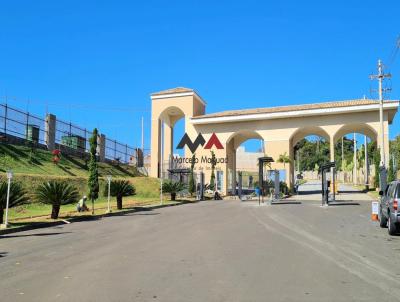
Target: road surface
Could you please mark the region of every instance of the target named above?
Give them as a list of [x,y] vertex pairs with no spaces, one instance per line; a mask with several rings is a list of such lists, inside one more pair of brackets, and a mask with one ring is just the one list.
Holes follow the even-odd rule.
[[222,201],[210,201],[129,214],[55,227],[0,236],[0,301],[202,301],[397,301],[400,296],[400,237],[390,237],[385,229],[380,229],[376,222],[370,221],[370,200],[359,201],[359,205],[320,207],[319,201],[291,201],[287,204],[257,206],[258,202]]

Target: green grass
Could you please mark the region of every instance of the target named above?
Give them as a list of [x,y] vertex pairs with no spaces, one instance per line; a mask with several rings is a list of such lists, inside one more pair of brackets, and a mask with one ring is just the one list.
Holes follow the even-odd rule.
[[[69,176],[88,177],[88,168],[87,163],[84,159],[63,154],[62,153],[60,162],[57,165],[52,162],[53,155],[49,151],[40,149],[32,149],[26,146],[21,146],[5,144],[0,144],[0,172],[6,172],[9,168],[16,174],[27,174],[53,176]],[[115,165],[108,163],[98,163],[99,171],[100,176],[112,175],[116,177],[131,177],[139,175],[135,167],[121,164],[119,165]]]
[[[38,185],[44,182],[52,180],[58,180],[65,181],[77,188],[81,196],[87,195],[87,186],[88,172],[87,163],[81,158],[63,155],[60,162],[57,165],[52,162],[53,155],[49,151],[38,149],[32,151],[29,147],[3,144],[0,144],[0,181],[5,179],[5,173],[8,169],[12,169],[14,173],[13,181],[22,183],[31,201],[25,205],[10,209],[9,216],[11,223],[25,223],[49,220],[49,216],[52,206],[35,202],[34,193]],[[140,176],[135,167],[127,165],[115,165],[108,163],[98,163],[99,171],[100,197],[95,203],[95,210],[103,214],[107,208],[107,198],[102,195],[107,187],[106,175],[112,175],[113,179],[128,179],[135,187],[136,191],[136,195],[129,197],[125,197],[123,202],[126,207],[130,207],[139,205],[156,204],[159,202],[159,190],[160,184],[158,179],[148,177]],[[61,207],[60,218],[64,218],[77,215],[83,215],[76,212],[76,204],[66,205]],[[111,205],[116,208],[116,199],[112,198]],[[91,202],[87,204],[91,209]]]
[[[95,202],[95,215],[91,215],[91,211],[78,213],[75,208],[75,205],[66,205],[61,207],[60,211],[59,218],[55,220],[50,218],[51,206],[42,204],[32,204],[17,208],[11,209],[10,214],[9,227],[14,228],[28,225],[32,225],[49,222],[60,221],[76,217],[97,217],[107,213],[107,200],[102,199]],[[137,207],[142,207],[158,205],[160,204],[159,199],[157,200],[146,198],[136,198],[135,197],[124,200],[123,209],[119,211],[116,207],[116,201],[112,199],[111,204],[113,213],[123,212],[131,210]],[[163,204],[163,205],[167,205],[183,203],[188,203],[195,202],[192,200],[180,200],[172,201],[165,198]]]
[[[24,205],[13,208],[10,209],[9,216],[10,222],[24,220],[28,219],[41,218],[47,220],[51,212],[51,205],[39,203],[30,203],[25,205]],[[152,204],[159,203],[159,199],[155,198],[149,198],[137,196],[131,196],[129,197],[124,197],[123,202],[124,207],[140,206]],[[79,215],[76,210],[76,203],[72,204],[66,205],[61,206],[60,213],[60,218],[72,216]],[[95,208],[95,212],[99,212],[104,213],[107,209],[108,203],[106,197],[102,197],[94,202]],[[114,209],[116,209],[116,200],[113,196],[110,200],[110,206]],[[91,210],[92,205],[90,201],[86,203],[90,210]],[[92,212],[87,212],[82,214],[88,214]]]

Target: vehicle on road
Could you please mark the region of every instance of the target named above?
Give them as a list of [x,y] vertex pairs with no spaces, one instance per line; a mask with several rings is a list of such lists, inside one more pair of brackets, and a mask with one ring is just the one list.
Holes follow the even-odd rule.
[[392,182],[388,185],[384,191],[380,191],[379,194],[381,196],[379,206],[379,216],[380,226],[383,228],[388,227],[388,234],[393,235],[400,233],[400,213],[398,210],[398,205],[400,197],[400,181],[397,180]]

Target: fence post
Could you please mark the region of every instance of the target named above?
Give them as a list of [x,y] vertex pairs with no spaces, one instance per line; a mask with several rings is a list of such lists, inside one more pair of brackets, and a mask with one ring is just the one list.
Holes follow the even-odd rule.
[[97,147],[97,152],[99,157],[99,161],[101,162],[105,162],[105,157],[106,141],[106,137],[104,134],[100,134],[97,139],[98,146]]
[[118,159],[117,158],[116,154],[117,150],[117,142],[118,141],[114,140],[114,160]]
[[26,117],[26,122],[25,135],[25,139],[28,140],[29,140],[28,135],[29,119],[29,112],[27,112]]
[[125,161],[128,165],[129,161],[128,157],[129,159],[128,154],[128,146],[126,143],[126,147],[125,150],[126,148],[125,153]]
[[7,137],[7,122],[8,116],[7,118],[8,112],[8,106],[6,102],[5,106],[5,110],[4,125],[4,133],[6,139]]
[[52,114],[48,114],[46,115],[45,126],[45,142],[48,150],[53,151],[55,148],[56,127],[56,116]]

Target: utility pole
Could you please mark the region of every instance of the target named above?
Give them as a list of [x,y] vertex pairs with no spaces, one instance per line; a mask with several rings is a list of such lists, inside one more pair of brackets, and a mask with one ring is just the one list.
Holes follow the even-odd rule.
[[344,138],[342,135],[341,142],[341,156],[342,168],[342,172],[344,172]]
[[356,184],[357,182],[357,156],[356,152],[357,152],[356,133],[353,133],[354,144],[353,147],[354,151],[353,162],[353,184]]
[[141,124],[142,129],[141,134],[141,148],[144,153],[144,119],[142,115]]
[[297,173],[300,174],[300,149],[298,149],[297,152]]
[[370,78],[372,79],[376,79],[378,80],[379,106],[380,129],[381,143],[380,153],[381,157],[381,167],[385,167],[386,163],[385,152],[384,128],[383,121],[383,92],[386,91],[391,90],[387,88],[384,89],[382,83],[383,85],[383,80],[386,78],[391,78],[391,74],[385,74],[383,71],[383,65],[380,59],[378,61],[378,74],[376,75],[371,75]]
[[368,136],[364,135],[364,156],[365,174],[365,182],[366,188],[368,191],[369,187],[369,172],[368,155],[367,137]]

